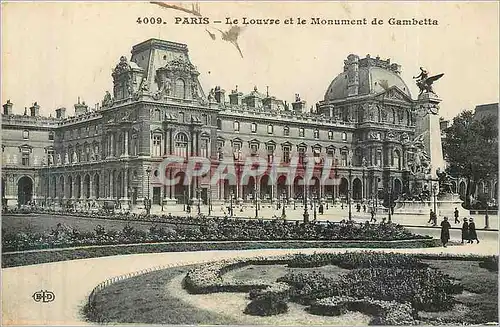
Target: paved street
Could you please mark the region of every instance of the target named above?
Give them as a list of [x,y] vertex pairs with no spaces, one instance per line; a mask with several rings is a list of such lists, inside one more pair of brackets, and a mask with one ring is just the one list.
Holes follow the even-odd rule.
[[[95,286],[106,279],[124,274],[158,266],[169,265],[179,265],[233,257],[249,257],[262,254],[275,255],[290,253],[335,252],[355,251],[361,249],[310,249],[280,250],[271,249],[263,250],[214,251],[198,252],[148,254],[141,254],[117,256],[59,262],[2,269],[2,325],[86,325],[80,315],[79,310],[86,302],[88,296]],[[427,253],[474,254],[489,255],[498,254],[497,242],[485,241],[481,243],[464,246],[456,246],[445,248],[413,249],[374,249],[374,251],[409,253]],[[54,302],[46,303],[38,303],[32,300],[32,294],[40,290],[49,290],[54,292],[56,298]]]
[[[391,221],[407,226],[432,226],[428,221],[429,217],[426,215],[393,215]],[[345,204],[342,210],[341,205],[332,206],[330,204],[323,215],[316,214],[317,220],[324,221],[328,220],[337,221],[348,218],[348,209]],[[164,206],[163,211],[160,206],[156,205],[152,207],[151,213],[160,214],[169,214],[182,216],[186,215],[183,205],[174,205]],[[276,209],[276,205],[262,204],[258,211],[258,217],[268,219],[275,217],[281,217],[282,213],[282,209]],[[234,216],[238,217],[255,218],[256,214],[254,205],[244,205],[242,206],[234,206]],[[285,211],[288,220],[303,220],[304,209],[302,205],[296,205],[294,210],[292,206],[286,206]],[[355,221],[363,222],[370,219],[370,212],[357,212],[354,204],[351,211],[352,216]],[[476,224],[476,229],[483,229],[485,226],[485,220],[484,215],[469,215],[468,218],[472,217]],[[212,215],[224,216],[227,212],[226,206],[217,205],[213,205]],[[498,230],[499,224],[499,220],[498,215],[489,215],[489,225],[490,229]],[[378,223],[384,218],[389,218],[386,213],[379,212],[376,217]],[[208,214],[208,206],[202,204],[199,210],[204,214]],[[308,210],[310,220],[314,219],[314,207],[312,211],[309,205]],[[452,227],[460,227],[461,223],[455,225],[453,217],[448,217]],[[191,215],[197,214],[198,210],[195,204],[191,209]],[[140,213],[144,213],[144,209],[139,209],[134,212]],[[438,217],[438,226],[441,221],[443,217]],[[464,217],[460,217],[461,222]]]

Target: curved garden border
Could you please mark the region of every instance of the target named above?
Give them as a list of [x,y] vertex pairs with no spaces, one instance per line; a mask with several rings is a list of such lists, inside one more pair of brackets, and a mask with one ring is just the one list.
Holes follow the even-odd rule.
[[[285,255],[256,255],[252,257],[245,257],[235,256],[229,259],[208,260],[192,262],[186,262],[154,267],[106,279],[94,287],[88,296],[88,300],[83,309],[86,312],[92,312],[95,300],[96,292],[100,291],[114,283],[155,271],[177,267],[195,265],[200,266],[203,271],[203,265],[214,264],[209,269],[214,275],[218,272],[236,268],[260,260],[269,261],[268,264],[272,264],[276,262],[280,262],[286,258],[292,258],[293,254]],[[316,314],[339,315],[348,307],[352,306],[357,307],[359,303],[370,302],[375,303],[376,309],[384,313],[382,318],[392,322],[396,321],[392,315],[392,311],[393,307],[402,307],[406,313],[409,309],[405,306],[393,301],[389,302],[385,301],[367,301],[370,299],[356,299],[348,297],[331,297],[320,300],[314,301],[311,307],[311,313]],[[411,253],[410,256],[421,259],[452,260],[481,261],[480,267],[482,263],[498,265],[499,256],[495,255],[472,255],[450,254],[443,253],[433,254]],[[201,292],[193,292],[196,294],[214,291],[212,285],[201,285]],[[272,285],[262,284],[260,288],[265,292],[265,288],[269,291],[275,291]],[[242,285],[224,285],[229,288],[241,291]],[[276,287],[283,283],[274,283]],[[278,292],[284,290],[278,288]],[[403,321],[408,322],[407,317]],[[483,267],[489,270],[490,267]]]
[[61,261],[130,254],[172,252],[223,250],[275,249],[324,248],[394,248],[427,248],[440,246],[440,241],[436,239],[412,239],[408,240],[384,241],[344,241],[340,240],[324,241],[304,240],[288,241],[219,241],[215,242],[201,241],[182,242],[182,241],[154,243],[125,244],[115,245],[100,245],[69,248],[59,248],[9,252],[2,253],[2,268]]

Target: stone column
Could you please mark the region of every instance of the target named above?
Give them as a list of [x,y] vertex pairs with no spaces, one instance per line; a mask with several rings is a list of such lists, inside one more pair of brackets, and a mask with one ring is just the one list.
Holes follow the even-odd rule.
[[93,181],[94,183],[94,175],[92,174],[90,175],[89,184],[89,197],[90,199],[94,199],[95,197],[95,193],[94,186]]
[[129,134],[127,129],[124,133],[124,156],[127,157],[129,156]]
[[110,156],[113,157],[115,156],[115,147],[114,132],[112,132],[110,136]]

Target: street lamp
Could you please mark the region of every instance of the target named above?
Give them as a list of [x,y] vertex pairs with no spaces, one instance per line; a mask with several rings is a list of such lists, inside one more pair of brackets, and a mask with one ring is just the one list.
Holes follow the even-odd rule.
[[435,183],[432,184],[433,198],[433,202],[434,212],[437,217],[437,210],[436,197],[437,189],[438,185]]
[[283,198],[282,211],[282,218],[285,218],[286,217],[285,210],[285,199],[286,195],[285,191],[283,191],[282,200]]
[[351,201],[351,195],[352,185],[351,187],[352,181],[352,167],[350,162],[349,165],[349,169],[348,167],[349,176],[348,195],[348,217],[350,222],[352,220]]
[[391,223],[392,204],[392,191],[391,186],[389,186],[388,191],[389,212],[388,217],[388,222]]
[[257,192],[257,188],[255,185],[254,190],[254,194],[255,210],[255,218],[258,219],[258,207]]
[[[305,172],[305,168],[304,169],[304,175],[303,179],[304,187],[304,207],[303,220],[306,225],[309,221],[309,215],[307,209],[307,186]],[[307,157],[304,157],[303,159],[304,167],[306,167],[307,161],[308,161]]]
[[184,187],[183,194],[183,211],[186,212],[186,201],[187,203],[186,195],[186,191]]
[[318,220],[317,219],[316,202],[316,193],[315,190],[312,196],[313,206],[314,207],[313,216],[314,221]]
[[146,168],[147,178],[147,197],[145,202],[146,212],[149,217],[150,214],[151,205],[150,196],[150,177],[151,169],[149,166]]
[[211,193],[209,190],[208,197],[208,216],[211,216],[212,205],[211,202]]
[[233,191],[231,191],[230,194],[230,216],[232,219],[233,215],[233,202],[232,204],[233,198]]
[[201,188],[197,188],[196,191],[198,199],[197,207],[198,211],[198,215],[200,215],[201,211],[200,205],[201,195]]

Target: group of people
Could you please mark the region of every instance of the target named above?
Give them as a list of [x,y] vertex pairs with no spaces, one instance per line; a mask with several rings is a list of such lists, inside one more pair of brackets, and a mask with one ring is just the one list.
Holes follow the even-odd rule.
[[[464,218],[461,231],[462,245],[466,242],[469,244],[473,243],[474,239],[478,244],[479,242],[476,230],[475,224],[472,218]],[[450,235],[449,231],[451,227],[447,217],[444,217],[441,223],[441,241],[444,248],[450,239]]]

